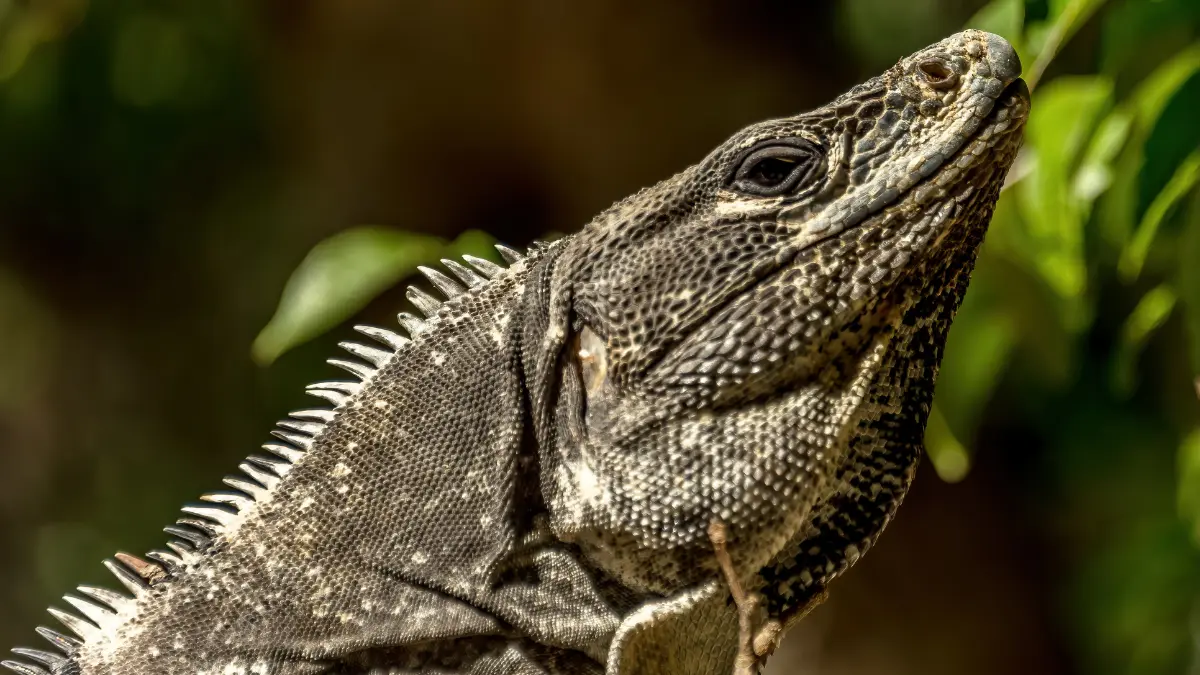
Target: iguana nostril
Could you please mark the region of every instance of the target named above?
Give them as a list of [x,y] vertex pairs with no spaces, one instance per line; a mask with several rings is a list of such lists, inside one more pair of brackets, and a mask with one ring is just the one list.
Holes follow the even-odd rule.
[[939,89],[946,89],[954,86],[958,80],[957,75],[943,60],[934,58],[923,61],[917,67],[921,75],[928,84],[934,88]]

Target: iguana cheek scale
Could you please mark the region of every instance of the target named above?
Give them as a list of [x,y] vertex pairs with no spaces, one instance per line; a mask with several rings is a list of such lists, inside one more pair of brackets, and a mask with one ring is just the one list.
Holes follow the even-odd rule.
[[831,581],[864,555],[901,503],[917,463],[947,329],[962,296],[1029,108],[1013,48],[996,35],[968,30],[930,46],[816,111],[748,126],[688,170],[611,206],[577,234],[521,254],[501,247],[508,268],[475,258],[422,270],[445,301],[414,288],[407,295],[420,314],[400,314],[401,332],[359,326],[372,343],[342,345],[356,358],[331,361],[355,376],[308,387],[332,407],[297,411],[272,432],[275,439],[224,482],[229,487],[185,508],[166,549],[106,562],[130,594],[86,586],[65,599],[78,613],[51,610],[77,637],[39,628],[54,650],[19,649],[5,667],[22,675],[471,673],[648,674],[753,672],[783,629],[822,597]]

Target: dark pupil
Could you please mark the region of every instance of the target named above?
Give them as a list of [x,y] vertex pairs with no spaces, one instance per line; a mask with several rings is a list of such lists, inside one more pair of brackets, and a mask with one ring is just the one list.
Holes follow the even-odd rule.
[[767,158],[758,162],[751,171],[748,178],[755,183],[764,187],[770,187],[778,185],[789,177],[795,167],[795,162],[779,158]]

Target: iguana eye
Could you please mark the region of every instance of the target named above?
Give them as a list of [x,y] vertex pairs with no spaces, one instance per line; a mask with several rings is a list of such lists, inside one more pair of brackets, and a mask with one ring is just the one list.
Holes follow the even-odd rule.
[[823,166],[821,149],[804,139],[774,140],[752,148],[736,165],[727,183],[735,190],[757,196],[777,196],[794,190],[809,183],[820,175]]

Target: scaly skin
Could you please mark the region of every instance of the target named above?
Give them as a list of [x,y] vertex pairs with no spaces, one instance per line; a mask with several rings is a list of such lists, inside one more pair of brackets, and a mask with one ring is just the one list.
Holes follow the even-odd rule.
[[[385,347],[348,347],[371,365],[346,365],[363,381],[314,385],[313,392],[335,403],[333,410],[302,411],[281,424],[273,458],[251,457],[231,488],[187,509],[171,551],[109,563],[134,597],[88,588],[71,601],[90,621],[63,615],[80,640],[47,632],[58,651],[21,650],[6,666],[22,675],[247,674],[287,675],[371,672],[729,674],[737,657],[745,673],[771,640],[752,644],[728,596],[761,597],[774,626],[791,622],[869,548],[903,499],[917,462],[946,332],[963,294],[1003,179],[1015,155],[1029,102],[1014,51],[998,36],[968,30],[923,50],[817,111],[748,126],[692,167],[609,208],[576,235],[532,251],[506,269],[475,260],[476,272],[447,262],[459,282],[429,271],[447,302],[409,292],[427,319],[401,315],[409,339],[381,329],[365,330]],[[720,567],[712,534],[720,533]]]

